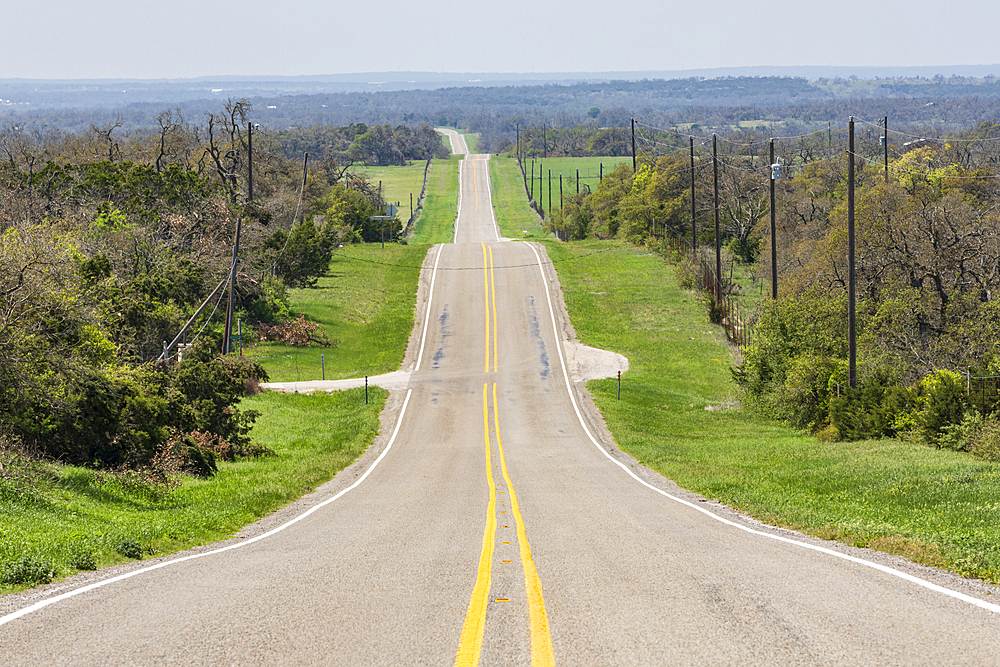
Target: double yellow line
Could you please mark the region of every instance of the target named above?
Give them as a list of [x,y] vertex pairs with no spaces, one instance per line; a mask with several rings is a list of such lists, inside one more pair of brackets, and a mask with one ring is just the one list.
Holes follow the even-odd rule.
[[485,348],[485,367],[484,372],[490,373],[490,336],[492,319],[493,347],[493,372],[498,371],[497,358],[497,328],[495,288],[492,247],[488,247],[486,243],[482,243],[484,267],[484,284],[486,309],[485,328],[486,341]]
[[[485,382],[483,392],[484,437],[486,461],[486,474],[489,491],[488,511],[477,577],[460,637],[459,647],[455,662],[456,667],[473,667],[478,666],[485,634],[497,527],[497,484],[494,480],[492,443],[490,435],[490,422],[489,397],[492,392],[492,414],[496,445],[496,456],[510,500],[510,507],[514,518],[524,579],[529,618],[532,664],[536,666],[554,666],[554,656],[541,583],[533,560],[517,498],[509,475],[500,434],[496,383]],[[492,250],[483,243],[484,281],[486,312],[486,349],[485,372],[490,373],[490,337],[492,320],[493,355],[493,370],[497,371],[497,352],[495,290]]]

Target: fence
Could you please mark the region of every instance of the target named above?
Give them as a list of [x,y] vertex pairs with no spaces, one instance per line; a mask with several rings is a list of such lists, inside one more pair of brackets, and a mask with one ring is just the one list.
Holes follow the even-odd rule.
[[413,226],[422,210],[424,201],[426,194],[428,182],[428,175],[432,160],[428,159],[426,163],[423,181],[422,189],[418,198],[416,206],[412,209],[404,230],[403,235],[406,236],[410,234]]

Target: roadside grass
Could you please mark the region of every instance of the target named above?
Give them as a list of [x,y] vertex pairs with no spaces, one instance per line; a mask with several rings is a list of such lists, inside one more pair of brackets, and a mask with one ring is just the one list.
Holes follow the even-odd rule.
[[423,209],[414,227],[409,243],[428,245],[451,242],[454,234],[454,225],[457,215],[458,182],[458,170],[460,166],[456,155],[452,155],[450,160],[434,160],[428,174],[428,187]]
[[469,151],[469,154],[478,154],[479,133],[465,133],[461,136],[463,136],[466,142],[466,145]]
[[365,166],[352,168],[352,173],[364,175],[369,181],[377,186],[381,181],[384,200],[388,203],[397,205],[398,210],[397,217],[405,224],[411,214],[410,202],[412,197],[413,206],[416,207],[418,199],[423,187],[424,173],[426,166],[426,161],[413,161],[405,166]]
[[520,171],[514,158],[493,155],[490,159],[491,186],[493,190],[493,204],[501,234],[506,238],[538,240],[550,236],[542,229],[543,223],[537,214],[528,204]]
[[[17,575],[0,584],[0,593],[7,593],[81,571],[123,562],[131,558],[165,554],[227,538],[245,526],[312,490],[358,458],[378,432],[380,412],[388,392],[372,386],[370,402],[366,407],[363,388],[329,394],[295,395],[268,393],[244,399],[243,407],[261,411],[252,435],[257,443],[273,449],[276,455],[219,464],[219,473],[207,480],[184,477],[180,486],[164,496],[142,488],[101,479],[93,470],[68,466],[52,466],[54,478],[48,490],[31,495],[9,493],[0,488],[0,559],[5,573]],[[15,571],[11,564],[35,565]]]
[[296,347],[276,342],[262,342],[248,347],[243,354],[260,362],[274,382],[317,380],[323,377],[322,359],[327,380],[379,374],[399,370],[412,327],[419,269],[428,250],[428,245],[411,243],[407,245],[391,243],[382,249],[379,244],[361,244],[346,246],[336,250],[327,275],[311,288],[289,290],[293,314],[303,313],[322,328],[333,346]]
[[622,377],[621,401],[616,400],[616,381],[611,379],[587,383],[618,445],[644,463],[688,489],[720,501],[762,520],[824,538],[905,556],[917,562],[996,582],[1000,581],[1000,464],[977,461],[966,454],[893,440],[827,444],[738,408],[738,392],[729,371],[733,361],[719,329],[708,324],[699,297],[678,287],[673,268],[653,254],[611,242],[589,241],[570,243],[547,242],[548,252],[557,269],[573,325],[583,343],[619,352],[630,359],[630,368]]

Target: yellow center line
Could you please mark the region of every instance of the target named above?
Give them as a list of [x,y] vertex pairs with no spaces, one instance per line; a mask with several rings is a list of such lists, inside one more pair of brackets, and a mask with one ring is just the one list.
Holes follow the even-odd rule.
[[507,487],[515,520],[528,605],[531,640],[532,665],[536,667],[546,667],[554,665],[554,654],[540,579],[533,561],[522,517],[513,487],[507,469],[499,428],[496,383],[493,383],[493,406],[496,437],[503,474]]
[[[476,584],[471,595],[466,617],[460,637],[459,647],[455,662],[455,667],[476,667],[479,662],[485,629],[488,598],[491,587],[491,569],[495,544],[496,520],[496,496],[489,470],[487,470],[487,479],[490,490],[490,497]],[[486,382],[483,395],[484,434],[486,457],[490,459],[489,417]]]
[[485,242],[482,243],[484,266],[484,301],[486,306],[485,325],[485,368],[484,372],[489,373],[489,363],[490,356],[489,352],[490,332],[490,315],[489,302],[490,298],[489,289],[489,276],[488,271],[487,248]]
[[490,245],[489,250],[490,280],[492,308],[493,326],[493,349],[494,371],[498,373],[497,350],[498,343],[497,330],[496,301],[495,279],[493,257],[492,248]]

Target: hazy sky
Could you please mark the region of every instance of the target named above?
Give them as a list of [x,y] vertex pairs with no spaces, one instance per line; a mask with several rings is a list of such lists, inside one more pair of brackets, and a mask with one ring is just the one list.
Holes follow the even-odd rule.
[[291,75],[391,71],[468,72],[552,72],[666,70],[767,65],[863,65],[876,66],[1000,64],[1000,50],[995,33],[1000,25],[1000,3],[995,0],[913,0],[889,2],[882,0],[774,0],[770,2],[673,0],[598,1],[480,0],[302,0],[279,3],[267,0],[176,0],[160,2],[145,0],[22,0],[5,6],[0,78],[177,78],[210,75]]

